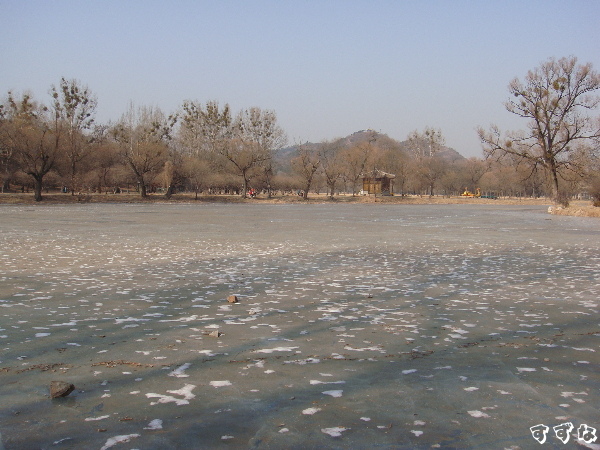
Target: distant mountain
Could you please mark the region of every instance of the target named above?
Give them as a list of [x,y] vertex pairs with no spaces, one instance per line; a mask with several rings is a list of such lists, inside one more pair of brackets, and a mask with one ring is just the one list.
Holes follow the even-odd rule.
[[[370,142],[381,147],[396,148],[409,152],[410,149],[408,140],[402,141],[398,141],[390,137],[386,134],[369,129],[355,132],[345,137],[341,138],[344,146],[352,146],[357,144]],[[303,144],[298,144],[280,149],[276,156],[277,163],[282,166],[287,166],[290,162],[298,153],[300,146],[307,148],[317,150],[321,143],[313,143],[307,142]],[[439,154],[445,159],[449,161],[459,161],[465,159],[462,155],[452,148],[446,146],[442,146]],[[334,139],[336,142],[338,139]]]

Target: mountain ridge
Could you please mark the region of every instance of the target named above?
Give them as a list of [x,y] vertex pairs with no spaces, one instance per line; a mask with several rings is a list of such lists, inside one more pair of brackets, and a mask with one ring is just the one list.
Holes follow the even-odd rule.
[[[396,147],[399,151],[410,152],[410,145],[408,140],[399,141],[390,137],[386,134],[370,129],[365,129],[354,132],[345,137],[336,138],[326,142],[333,142],[342,141],[344,146],[350,146],[370,142],[374,144],[378,144],[384,147],[389,146]],[[280,162],[288,162],[297,155],[299,148],[303,147],[315,150],[325,141],[318,143],[307,142],[286,147],[279,150],[276,157]],[[453,148],[446,146],[440,146],[439,155],[444,159],[450,162],[467,159]]]

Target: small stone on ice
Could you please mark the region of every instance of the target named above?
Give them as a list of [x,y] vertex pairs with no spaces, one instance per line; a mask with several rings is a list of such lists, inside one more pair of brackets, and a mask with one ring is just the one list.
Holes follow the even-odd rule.
[[62,381],[52,381],[50,387],[50,392],[51,398],[65,397],[69,395],[75,388],[73,384]]

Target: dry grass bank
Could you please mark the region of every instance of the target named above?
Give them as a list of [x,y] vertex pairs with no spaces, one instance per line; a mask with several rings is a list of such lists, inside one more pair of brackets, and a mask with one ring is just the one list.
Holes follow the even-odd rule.
[[554,215],[572,216],[583,217],[589,217],[600,218],[600,207],[595,207],[590,204],[590,202],[573,202],[570,206],[566,208],[551,208],[550,213]]
[[[169,200],[160,194],[150,194],[145,198],[141,198],[138,193],[104,194],[87,194],[75,195],[59,193],[48,193],[43,195],[42,204],[105,203],[184,203],[207,202],[238,203],[278,204],[287,203],[307,203],[311,204],[334,203],[376,203],[413,205],[418,204],[464,204],[527,205],[552,206],[552,200],[545,198],[525,198],[507,197],[496,199],[470,198],[460,197],[397,196],[385,197],[338,195],[332,199],[323,194],[312,194],[307,201],[296,195],[275,196],[271,198],[261,197],[253,199],[244,199],[237,195],[200,195],[196,198],[194,194],[185,193],[173,195]],[[569,208],[559,209],[554,209],[551,214],[593,217],[600,217],[600,208],[593,207],[589,201],[574,201]],[[0,204],[36,204],[32,193],[2,193],[0,197]]]
[[[333,199],[324,194],[310,194],[308,201],[297,195],[279,195],[269,198],[261,196],[253,199],[248,198],[244,199],[237,195],[200,195],[196,198],[195,194],[185,193],[177,194],[168,199],[163,194],[148,194],[147,198],[143,198],[137,193],[107,194],[85,194],[75,195],[59,193],[45,193],[41,204],[99,203],[177,203],[212,202],[235,203],[381,203],[404,204],[523,204],[550,205],[551,201],[547,199],[519,198],[484,199],[480,198],[451,197],[437,196],[433,197],[423,196],[366,196],[336,195]],[[0,204],[36,204],[32,193],[2,193],[0,197]]]

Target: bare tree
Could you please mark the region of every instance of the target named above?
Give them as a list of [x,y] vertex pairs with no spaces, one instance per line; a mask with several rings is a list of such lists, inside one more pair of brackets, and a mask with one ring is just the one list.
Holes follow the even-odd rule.
[[62,154],[60,129],[56,128],[48,116],[48,110],[45,106],[36,104],[28,94],[24,94],[19,102],[13,96],[9,91],[7,103],[3,106],[4,122],[2,127],[3,141],[10,151],[14,153],[17,163],[22,171],[33,178],[34,184],[34,196],[36,201],[42,201],[43,181],[47,174],[56,167]]
[[102,193],[103,188],[108,189],[109,185],[115,188],[114,184],[113,175],[119,160],[119,154],[117,146],[113,143],[109,142],[103,142],[101,143],[94,143],[94,148],[92,156],[91,154],[92,165],[92,169],[88,175],[93,182],[90,184],[94,185],[97,192]]
[[163,168],[168,155],[168,148],[165,141],[169,132],[169,124],[173,122],[173,117],[168,118],[158,109],[144,107],[136,108],[131,104],[128,112],[124,114],[119,123],[113,128],[112,133],[115,140],[119,145],[120,153],[123,160],[130,169],[135,177],[142,197],[147,197],[147,189],[150,178]]
[[89,158],[86,158],[87,166],[86,178],[90,186],[99,193],[102,193],[103,189],[109,186],[114,186],[112,176],[119,161],[118,147],[115,142],[111,141],[109,135],[110,125],[95,125],[92,130],[89,143],[91,150]]
[[373,146],[368,142],[366,143],[360,143],[354,146],[343,149],[341,153],[341,158],[344,164],[344,168],[343,175],[346,182],[350,184],[352,191],[352,195],[355,196],[358,190],[359,182],[373,153]]
[[410,149],[413,154],[416,158],[422,158],[433,157],[439,154],[440,151],[445,142],[445,139],[442,134],[441,130],[430,127],[426,127],[424,131],[420,133],[416,130],[411,133],[408,138]]
[[466,187],[468,186],[471,190],[475,190],[479,183],[481,179],[489,169],[489,164],[482,160],[478,158],[473,157],[460,162],[459,172],[467,184],[467,186],[461,186]]
[[70,190],[73,196],[77,188],[76,177],[78,173],[79,165],[84,159],[88,157],[92,148],[89,144],[89,137],[85,135],[86,131],[90,130],[94,122],[94,117],[97,105],[97,100],[87,87],[83,86],[76,80],[67,80],[63,77],[58,88],[52,85],[50,92],[52,99],[52,108],[56,126],[64,137],[65,152],[69,165]]
[[211,168],[207,161],[196,156],[190,155],[184,157],[182,171],[183,176],[188,182],[192,190],[194,191],[196,200],[198,199],[198,195],[201,190],[208,186],[207,180],[211,172]]
[[197,189],[206,184],[206,180],[201,180],[197,177],[214,178],[215,173],[222,171],[226,165],[220,160],[227,149],[228,142],[232,139],[234,131],[233,121],[228,103],[221,107],[217,101],[209,101],[205,104],[195,101],[188,101],[183,103],[179,116],[180,122],[177,137],[179,147],[185,155],[195,158],[198,162],[186,161],[184,171],[188,178]]
[[315,174],[320,166],[321,162],[317,151],[306,146],[300,146],[297,157],[291,161],[293,171],[297,173],[301,179],[304,185],[304,187],[302,195],[305,200],[308,199],[308,194],[314,179]]
[[222,147],[220,153],[235,169],[238,175],[242,177],[242,191],[241,196],[245,198],[247,193],[249,178],[251,171],[257,167],[261,163],[270,159],[270,154],[264,153],[258,144],[254,142],[248,142],[238,138],[228,140],[224,147]]
[[587,167],[588,172],[586,178],[586,187],[588,192],[592,197],[594,206],[600,207],[600,158],[594,158]]
[[204,151],[208,151],[214,154],[219,153],[225,142],[233,136],[233,121],[229,105],[225,103],[224,107],[220,107],[217,101],[209,101],[204,105],[198,102],[192,101],[185,101],[180,112],[181,125],[180,130],[180,138],[188,153],[196,155]]
[[408,180],[412,174],[411,171],[410,159],[406,152],[399,148],[388,148],[380,152],[377,163],[377,167],[380,167],[387,172],[395,175],[394,182],[394,190],[402,196],[406,195]]
[[533,174],[539,166],[551,177],[552,197],[556,203],[568,204],[568,200],[561,194],[559,179],[565,171],[582,172],[569,156],[576,148],[578,142],[600,139],[600,120],[596,117],[592,117],[591,112],[600,104],[600,97],[594,93],[600,90],[600,75],[592,69],[592,64],[578,65],[576,56],[558,59],[550,58],[538,67],[528,72],[524,82],[516,78],[509,84],[510,99],[504,105],[509,112],[528,120],[528,127],[526,131],[509,132],[503,137],[498,127],[492,126],[489,133],[479,127],[478,132],[487,157],[501,157],[508,154],[516,157],[517,163],[526,162],[530,165]]
[[178,154],[175,152],[170,152],[164,164],[162,174],[163,181],[166,188],[165,197],[170,200],[176,190],[176,186],[183,180],[183,155]]
[[0,104],[0,183],[1,181],[0,191],[5,193],[5,190],[9,189],[11,180],[18,169],[17,162],[15,156],[15,150],[9,139],[9,127],[11,123],[11,115],[9,111],[9,104]]
[[427,190],[430,196],[434,196],[434,190],[436,183],[444,173],[446,166],[439,153],[444,144],[445,140],[440,130],[427,127],[423,132],[413,131],[408,137],[410,151],[413,153],[413,174],[417,185],[421,189]]
[[259,168],[266,182],[269,195],[271,189],[270,182],[273,171],[272,159],[275,152],[285,145],[287,139],[283,130],[277,123],[277,116],[273,111],[252,107],[239,113],[234,124],[237,140],[241,142],[245,148],[243,156],[240,152],[240,160],[236,161],[231,152],[224,155],[236,167],[243,180],[242,196],[246,197],[248,182],[247,175],[252,169]]
[[319,154],[321,169],[323,175],[327,186],[330,198],[334,198],[336,184],[343,176],[345,167],[343,163],[342,144],[342,139],[331,142],[324,142],[320,145]]

